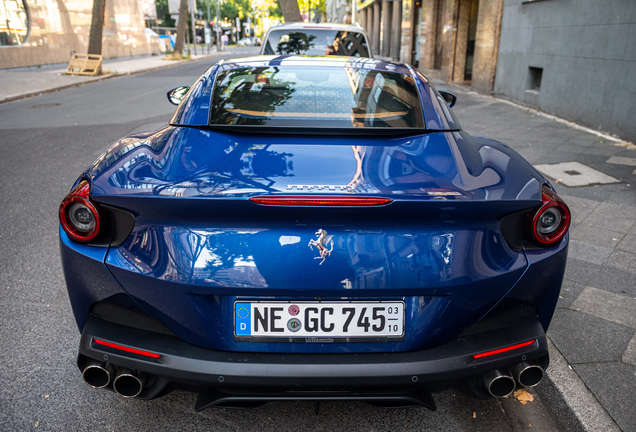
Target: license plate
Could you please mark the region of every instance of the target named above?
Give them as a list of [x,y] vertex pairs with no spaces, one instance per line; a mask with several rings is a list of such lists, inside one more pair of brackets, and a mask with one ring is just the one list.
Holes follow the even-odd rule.
[[405,306],[403,301],[327,302],[307,302],[235,301],[234,306],[234,335],[236,340],[247,340],[263,342],[274,340],[278,342],[308,342],[321,343],[344,342],[380,342],[390,340],[400,340],[404,338],[404,326]]

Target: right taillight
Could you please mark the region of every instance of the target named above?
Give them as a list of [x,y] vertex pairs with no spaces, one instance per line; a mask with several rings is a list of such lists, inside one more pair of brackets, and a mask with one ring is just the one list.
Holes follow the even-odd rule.
[[100,213],[98,209],[90,200],[90,184],[84,179],[68,194],[62,202],[59,209],[59,218],[63,229],[70,238],[78,242],[87,243],[95,239],[99,234],[101,222]]
[[542,206],[532,215],[531,229],[534,240],[538,243],[544,246],[550,246],[559,242],[565,235],[570,225],[571,216],[569,208],[557,194],[552,190],[548,186],[544,185],[542,191]]

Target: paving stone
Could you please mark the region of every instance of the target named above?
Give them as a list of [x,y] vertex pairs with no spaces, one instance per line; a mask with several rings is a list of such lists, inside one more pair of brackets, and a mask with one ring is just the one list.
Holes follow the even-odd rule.
[[606,163],[623,165],[632,166],[636,167],[636,158],[630,157],[611,156],[606,162]]
[[576,241],[570,241],[568,256],[572,258],[595,264],[603,264],[613,252],[613,248],[600,246],[594,244]]
[[633,365],[636,365],[636,336],[634,336],[630,342],[627,348],[623,354],[622,359],[623,362]]
[[606,265],[633,273],[636,279],[636,253],[633,253],[619,250],[615,250],[606,260],[604,263]]
[[[607,228],[620,233],[625,234],[629,232],[635,221],[633,217],[621,217],[606,209],[601,210],[601,206],[600,205],[590,213],[581,223],[601,228]],[[603,203],[609,206],[610,205],[611,204]]]
[[573,281],[587,285],[590,280],[603,267],[599,265],[594,265],[577,259],[570,254],[566,263],[566,268],[564,278]]
[[598,363],[574,365],[575,370],[581,378],[597,397],[601,403],[621,429],[626,432],[636,432],[636,367],[625,363],[611,362],[613,363]]
[[631,219],[632,221],[636,221],[636,207],[627,205],[619,204],[614,204],[603,202],[595,210],[598,212],[608,213],[612,215],[612,217],[618,217]]
[[618,361],[622,356],[634,334],[634,329],[599,318],[582,312],[566,309],[557,309],[548,332],[549,336],[571,365],[577,363],[611,361]]
[[636,235],[630,234],[626,234],[628,235],[625,235],[616,248],[620,250],[631,252],[636,252]]
[[[632,190],[624,191],[620,191],[612,193],[606,200],[605,202],[609,203],[620,204],[626,204],[636,208],[636,189],[632,185]],[[634,176],[630,181],[636,183],[636,176]],[[636,227],[634,231],[636,232]]]
[[564,279],[559,296],[559,299],[557,303],[557,308],[569,308],[574,301],[580,294],[582,292],[586,285],[583,283],[572,281],[573,280]]
[[566,195],[579,197],[600,202],[604,201],[616,191],[611,189],[610,186],[616,186],[614,185],[601,185],[589,187],[580,187],[572,188],[553,182],[550,183],[556,188],[558,195]]
[[613,146],[609,146],[605,143],[599,143],[587,148],[582,150],[582,153],[606,156],[612,156],[621,150]]
[[572,161],[555,164],[542,164],[534,166],[536,169],[553,179],[569,187],[584,186],[588,186],[596,184],[601,184],[618,183],[622,180],[616,178],[576,161]]
[[636,278],[632,272],[621,270],[607,266],[600,266],[592,271],[591,276],[586,283],[588,285],[617,294],[624,295],[632,298],[636,298]]
[[616,247],[624,236],[622,233],[611,231],[607,229],[599,228],[584,224],[582,224],[570,229],[572,240],[588,243],[610,248],[616,248]]
[[636,298],[611,293],[603,290],[588,286],[582,292],[571,305],[570,309],[576,310],[605,319],[612,322],[636,329]]
[[582,222],[591,212],[601,204],[601,201],[597,201],[578,197],[564,194],[559,194],[566,203],[570,209],[572,216],[572,222],[577,224]]

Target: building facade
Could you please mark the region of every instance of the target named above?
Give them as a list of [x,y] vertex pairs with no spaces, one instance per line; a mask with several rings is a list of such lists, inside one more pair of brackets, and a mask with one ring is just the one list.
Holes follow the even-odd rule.
[[385,1],[377,0],[358,4],[361,24],[371,35],[375,55],[411,64],[427,75],[449,82],[458,82],[466,84],[478,92],[489,94],[493,91],[503,5],[503,0],[409,0]]
[[[0,69],[42,65],[68,62],[72,52],[87,53],[92,15],[93,0],[0,0]],[[147,37],[145,33],[143,3],[135,0],[107,0],[103,33],[102,54],[105,58],[149,54],[158,50],[157,42]]]
[[357,4],[357,21],[369,32],[374,55],[411,64],[427,76],[465,85],[482,94],[494,94],[602,131],[636,142],[636,122],[632,121],[636,108],[636,31],[636,2],[632,0],[401,0],[394,1],[368,0]]
[[498,95],[607,133],[615,134],[632,142],[636,142],[636,122],[634,118],[636,106],[636,3],[632,0],[547,0],[541,1],[505,0],[494,92]]

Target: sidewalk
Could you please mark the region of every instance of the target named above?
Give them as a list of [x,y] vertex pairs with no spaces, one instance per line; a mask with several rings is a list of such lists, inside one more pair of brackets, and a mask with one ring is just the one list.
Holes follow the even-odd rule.
[[[102,75],[94,76],[66,75],[67,64],[50,66],[22,68],[15,70],[0,70],[0,103],[53,91],[82,84],[93,81],[99,81],[117,76],[173,66],[182,63],[219,55],[214,46],[209,54],[193,55],[189,60],[165,60],[165,55],[151,56],[143,56],[105,60],[102,65]],[[222,53],[232,53],[231,49]]]
[[[598,134],[574,124],[493,97],[480,95],[457,86],[435,83],[438,88],[454,92],[459,99],[453,110],[461,122],[462,128],[471,134],[490,137],[508,144],[550,178],[557,191],[570,207],[573,217],[567,266],[559,302],[548,333],[551,344],[551,364],[547,372],[548,380],[537,387],[547,407],[567,431],[581,428],[590,431],[636,430],[636,145]],[[584,165],[557,166],[563,162],[578,162]],[[588,169],[591,168],[614,178],[608,179]],[[592,185],[604,180],[616,183]],[[587,186],[565,186],[586,183],[594,183]],[[576,418],[568,418],[573,412]]]
[[[508,144],[552,179],[553,184],[572,211],[573,218],[568,263],[558,306],[548,334],[551,341],[551,365],[547,372],[547,379],[536,388],[554,418],[564,430],[611,431],[636,432],[636,145],[599,135],[578,126],[505,101],[477,94],[460,87],[436,83],[437,88],[449,90],[458,95],[458,103],[453,109],[466,132],[496,139]],[[0,71],[0,103],[87,82],[179,64],[184,61],[166,61],[156,55],[130,59],[105,61],[103,69],[112,73],[98,77],[64,76],[65,66],[17,71]],[[587,173],[590,168],[615,178],[616,183],[572,187],[564,184],[603,181],[603,177],[593,172]],[[584,165],[555,170],[560,162],[578,162]]]

